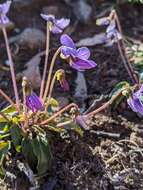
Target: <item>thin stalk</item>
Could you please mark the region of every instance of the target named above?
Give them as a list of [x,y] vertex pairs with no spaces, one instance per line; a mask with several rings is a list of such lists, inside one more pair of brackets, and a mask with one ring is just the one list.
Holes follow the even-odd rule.
[[115,95],[113,95],[111,99],[105,103],[100,107],[93,111],[88,113],[89,114],[82,115],[88,118],[90,118],[94,115],[104,110],[112,104],[122,93],[122,91],[121,91]]
[[12,106],[16,108],[17,112],[18,110],[18,108],[17,107],[10,97],[4,93],[2,89],[0,89],[0,95],[2,95]]
[[52,115],[54,116],[52,116],[46,120],[40,123],[40,125],[44,125],[49,123],[50,122],[63,113],[73,107],[76,107],[74,108],[78,109],[78,106],[74,103],[72,103],[68,105],[63,108],[56,113]]
[[[127,55],[126,52],[125,46],[124,39],[121,39],[120,42],[118,40],[118,47],[120,55],[126,70],[127,70],[128,73],[133,82],[134,83],[136,83],[134,84],[138,83],[138,80],[134,71]],[[117,14],[115,10],[114,9],[111,13],[110,18],[113,19],[111,18],[115,19],[117,26],[118,29],[122,37],[123,37],[123,34],[120,22]]]
[[43,98],[43,100],[44,102],[46,98],[49,90],[51,79],[53,69],[56,59],[60,52],[61,47],[59,48],[58,48],[53,57],[51,62],[49,72],[47,81],[45,90]]
[[9,44],[6,30],[4,26],[3,25],[2,30],[4,36],[7,52],[7,53],[10,65],[10,69],[12,78],[13,86],[16,100],[16,104],[18,109],[18,111],[20,111],[19,98],[18,91],[17,87],[15,74],[13,61],[12,58]]
[[48,96],[47,102],[45,108],[46,111],[48,107],[48,105],[49,105],[52,94],[53,88],[56,80],[57,74],[57,73],[61,72],[65,72],[64,71],[63,69],[58,69],[60,70],[57,70],[52,79],[49,91]]
[[24,85],[23,88],[23,104],[24,118],[24,128],[28,128],[28,122],[27,111],[26,100],[26,96],[24,88]]
[[11,122],[10,121],[4,113],[0,112],[0,116],[4,118],[7,122]]
[[46,74],[48,63],[49,52],[50,38],[49,21],[48,23],[47,21],[47,32],[46,41],[46,45],[45,60],[44,67],[42,81],[41,80],[40,94],[40,98],[42,98],[44,91],[44,87],[46,78]]

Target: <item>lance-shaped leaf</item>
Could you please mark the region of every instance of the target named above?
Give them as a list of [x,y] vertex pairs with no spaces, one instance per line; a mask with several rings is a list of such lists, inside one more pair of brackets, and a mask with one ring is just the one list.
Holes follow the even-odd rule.
[[0,141],[0,175],[4,175],[5,171],[3,166],[3,162],[6,155],[11,147],[11,145],[10,141]]
[[46,173],[50,167],[51,164],[52,156],[49,144],[47,137],[48,136],[43,135],[42,137],[42,135],[38,135],[37,137],[32,140],[32,144],[33,150],[34,153],[37,158],[38,161],[37,166],[38,175],[42,175]]

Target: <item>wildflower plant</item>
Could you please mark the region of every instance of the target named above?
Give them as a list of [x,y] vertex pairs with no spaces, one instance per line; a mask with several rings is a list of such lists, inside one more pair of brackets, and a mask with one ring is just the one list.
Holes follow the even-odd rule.
[[[65,27],[69,25],[69,20],[63,19],[56,20],[53,15],[41,15],[47,22],[47,36],[46,45],[45,62],[40,91],[40,95],[35,93],[32,88],[29,80],[24,76],[22,82],[23,99],[20,100],[16,82],[14,66],[11,54],[4,20],[9,20],[6,16],[9,9],[10,3],[7,2],[0,5],[0,16],[3,34],[5,40],[7,53],[10,65],[11,74],[16,101],[14,101],[0,89],[0,95],[9,102],[9,106],[1,110],[0,111],[0,174],[4,175],[6,170],[5,163],[6,160],[17,153],[21,155],[24,163],[27,162],[35,174],[40,176],[46,174],[51,166],[53,157],[49,139],[52,132],[68,132],[69,129],[78,132],[82,135],[82,130],[88,130],[90,129],[87,123],[94,115],[104,110],[120,97],[126,96],[128,100],[128,103],[132,110],[143,115],[142,100],[142,88],[138,82],[133,86],[126,82],[123,83],[117,86],[113,92],[109,100],[100,107],[81,115],[78,105],[74,103],[71,103],[60,109],[58,102],[52,97],[52,94],[55,82],[59,82],[64,91],[69,91],[70,89],[64,70],[59,68],[53,75],[53,70],[57,57],[60,57],[68,62],[70,67],[76,70],[81,71],[96,68],[96,63],[88,58],[91,56],[88,48],[84,47],[77,49],[74,42],[68,35],[64,34],[60,37],[61,46],[56,51],[52,58],[51,63],[50,63],[48,58],[49,50],[50,32],[57,31],[61,33]],[[48,77],[47,74],[47,64],[49,63]],[[68,114],[64,114],[66,111]],[[113,27],[114,31],[115,27]]]

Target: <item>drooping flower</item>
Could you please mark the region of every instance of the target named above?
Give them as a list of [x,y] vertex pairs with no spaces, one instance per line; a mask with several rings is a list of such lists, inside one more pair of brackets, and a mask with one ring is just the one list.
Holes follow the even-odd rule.
[[64,91],[69,91],[70,87],[69,89],[69,85],[65,77],[65,75],[64,70],[60,70],[58,71],[57,72],[56,77]]
[[24,100],[27,107],[28,108],[31,110],[32,110],[32,112],[40,111],[44,111],[44,107],[42,102],[40,98],[35,94],[37,93],[34,93],[31,87],[30,83],[27,78],[28,77],[23,77],[22,83],[23,91]]
[[50,23],[49,28],[50,26],[50,31],[55,34],[62,33],[65,28],[69,25],[70,21],[70,19],[63,18],[59,19],[56,19],[54,15],[50,14],[49,15],[43,14],[41,14],[41,17],[45,20]]
[[40,111],[44,111],[44,107],[41,100],[40,99],[34,92],[30,95],[27,95],[26,98],[26,105],[31,111],[32,109],[32,112]]
[[132,94],[132,96],[127,100],[128,104],[133,111],[141,115],[142,117],[143,115],[143,84],[140,89]]
[[6,15],[8,12],[10,8],[11,2],[12,1],[8,1],[2,4],[0,4],[0,24],[5,24],[9,23],[9,19]]
[[100,25],[103,26],[107,26],[105,34],[105,40],[102,42],[104,43],[108,46],[110,46],[122,39],[122,37],[120,33],[117,28],[116,24],[115,19],[112,19],[108,17],[102,17],[104,18],[97,19],[96,24],[100,26]]
[[61,50],[61,58],[66,59],[68,60],[71,67],[79,71],[84,71],[84,70],[93,68],[97,65],[96,64],[94,61],[90,60],[89,61],[90,53],[90,52],[88,48],[87,47],[83,47],[76,49],[76,46],[72,39],[67,35],[65,34],[63,34],[60,39],[62,45]]

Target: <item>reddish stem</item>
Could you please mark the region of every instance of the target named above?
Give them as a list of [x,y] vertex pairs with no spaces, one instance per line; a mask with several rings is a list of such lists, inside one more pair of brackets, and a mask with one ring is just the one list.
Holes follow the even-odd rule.
[[68,110],[72,107],[76,107],[74,108],[78,109],[78,106],[74,103],[72,103],[68,105],[63,108],[56,113],[52,115],[54,116],[52,116],[46,120],[40,123],[40,125],[44,125],[49,123],[50,122],[63,113]]
[[18,111],[20,111],[19,100],[18,90],[17,87],[15,74],[13,61],[12,58],[10,49],[8,39],[6,30],[4,26],[3,25],[2,29],[5,41],[7,53],[10,65],[10,69],[12,78],[13,85],[16,101],[16,103]]

